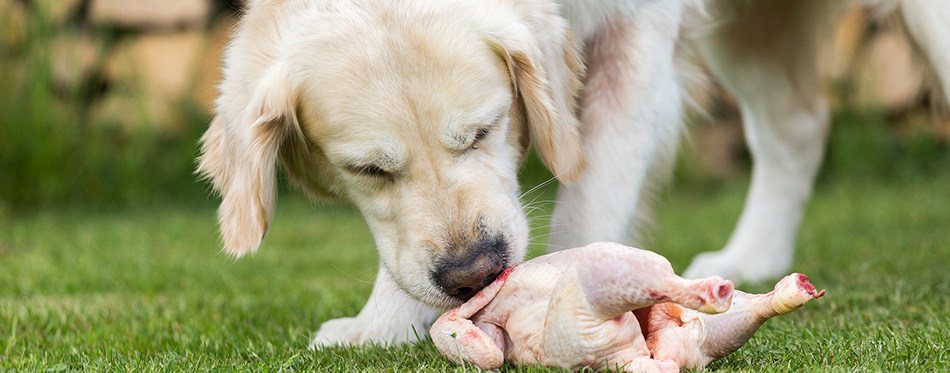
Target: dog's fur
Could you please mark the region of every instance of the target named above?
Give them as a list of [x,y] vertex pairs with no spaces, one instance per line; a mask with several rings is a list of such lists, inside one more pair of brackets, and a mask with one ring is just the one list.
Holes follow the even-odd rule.
[[[682,105],[676,51],[688,6],[705,9],[713,26],[696,39],[697,48],[717,77],[738,98],[755,164],[751,191],[738,228],[723,251],[700,256],[687,271],[687,276],[716,275],[755,280],[786,272],[790,266],[795,236],[822,154],[828,118],[815,67],[816,38],[823,0],[716,0],[707,7],[696,0],[609,0],[557,3],[547,0],[357,0],[251,0],[225,57],[225,75],[213,122],[203,138],[199,170],[222,196],[219,220],[226,251],[237,256],[256,250],[267,230],[274,205],[276,163],[281,160],[295,183],[311,195],[353,201],[368,222],[380,253],[380,267],[371,298],[358,317],[324,322],[313,345],[412,340],[412,328],[423,332],[441,308],[459,304],[434,282],[433,273],[448,263],[461,263],[488,247],[501,252],[506,267],[522,261],[528,241],[528,226],[519,199],[516,172],[533,142],[545,164],[564,182],[559,191],[549,249],[556,250],[598,241],[636,242],[639,226],[646,220],[651,192],[669,172],[680,134]],[[950,76],[950,6],[937,0],[903,0],[897,5],[945,84]]]

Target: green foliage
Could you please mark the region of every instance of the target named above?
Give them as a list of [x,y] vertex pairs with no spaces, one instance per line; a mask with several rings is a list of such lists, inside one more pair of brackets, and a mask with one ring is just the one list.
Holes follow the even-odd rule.
[[[920,180],[950,168],[950,145],[947,140],[936,135],[934,129],[934,116],[917,111],[903,120],[908,128],[900,129],[894,127],[894,120],[881,113],[849,110],[834,114],[822,167],[817,180],[818,184],[834,181],[855,183],[905,181]],[[679,187],[688,188],[696,193],[713,193],[736,182],[749,177],[753,161],[747,150],[737,156],[737,162],[745,173],[734,178],[712,175],[699,160],[703,155],[687,145],[680,153],[672,182]]]
[[[205,200],[208,194],[208,186],[195,180],[193,173],[198,139],[210,116],[185,100],[178,105],[185,114],[177,125],[156,125],[143,113],[138,123],[100,123],[91,114],[104,89],[101,76],[88,77],[84,83],[68,89],[57,85],[51,74],[50,42],[55,34],[75,32],[79,26],[72,24],[50,26],[39,16],[33,15],[24,39],[14,45],[0,45],[0,105],[0,210],[8,209],[18,212],[65,205],[122,207]],[[950,167],[950,147],[930,132],[918,130],[925,125],[916,122],[911,130],[898,135],[882,114],[847,111],[836,115],[820,183],[844,170],[854,180],[912,178]],[[706,174],[694,159],[702,155],[686,151],[675,175],[675,184],[691,186],[698,192],[710,192],[731,182]],[[533,153],[523,169],[522,178],[526,185],[538,185],[552,177]],[[99,30],[96,39],[108,45],[122,33],[115,30]],[[231,9],[230,3],[218,1],[218,9]],[[141,112],[141,107],[128,107],[128,111]]]
[[0,143],[0,197],[13,210],[23,210],[38,207],[61,206],[65,204],[130,206],[140,204],[195,199],[202,195],[206,188],[196,183],[192,172],[197,151],[197,130],[184,134],[170,134],[143,128],[131,132],[110,126],[98,127],[82,125],[75,120],[50,118],[62,111],[45,106],[46,102],[32,101],[32,113],[23,120],[11,120],[4,117],[5,126]]
[[879,113],[846,111],[838,114],[835,118],[822,172],[819,180],[832,179],[848,179],[852,181],[863,182],[878,180],[914,180],[928,177],[942,170],[950,169],[950,147],[945,139],[941,140],[931,131],[926,130],[933,120],[929,116],[909,118],[910,128],[899,132],[888,123],[888,118]]
[[[16,211],[63,205],[100,205],[125,206],[202,198],[206,188],[196,182],[192,174],[197,148],[197,139],[207,120],[207,115],[200,113],[185,101],[181,106],[186,118],[178,131],[160,130],[143,115],[138,123],[128,124],[94,122],[91,118],[91,108],[98,98],[97,85],[87,82],[68,89],[56,85],[52,78],[50,41],[54,30],[35,15],[30,21],[25,42],[16,47],[5,46],[0,58],[0,102],[0,205]],[[60,27],[56,32],[70,32],[70,25]],[[129,106],[128,111],[136,112],[137,108]],[[110,39],[106,33],[101,39]]]

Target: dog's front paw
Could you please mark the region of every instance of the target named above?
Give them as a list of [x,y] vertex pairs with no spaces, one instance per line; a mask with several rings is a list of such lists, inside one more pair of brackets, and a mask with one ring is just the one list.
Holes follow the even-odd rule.
[[403,292],[391,279],[385,269],[380,267],[374,287],[369,299],[357,316],[329,320],[323,323],[310,344],[309,349],[314,350],[336,345],[395,344],[415,341],[426,336],[433,321],[441,314],[441,310],[422,303]]
[[[382,309],[372,308],[362,311],[358,316],[328,320],[322,324],[308,347],[312,350],[317,350],[326,347],[342,345],[357,345],[372,344],[389,345],[416,341],[427,336],[430,325],[440,313],[439,310],[417,303],[402,303],[403,306],[392,309]],[[365,307],[372,307],[371,302]]]
[[[356,317],[348,317],[329,320],[322,324],[308,347],[312,350],[315,350],[330,346],[347,345],[358,345],[371,342],[371,338],[366,337],[378,334],[368,330],[371,323],[362,322]],[[377,336],[382,338],[383,342],[387,341],[395,337],[385,338],[385,336]]]

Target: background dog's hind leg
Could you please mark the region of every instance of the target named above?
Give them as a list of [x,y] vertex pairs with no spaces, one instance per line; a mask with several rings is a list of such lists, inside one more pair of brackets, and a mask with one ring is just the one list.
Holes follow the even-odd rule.
[[369,298],[357,316],[329,320],[323,323],[308,348],[315,349],[337,345],[359,345],[368,343],[389,344],[415,341],[417,337],[424,338],[433,322],[442,311],[424,304],[411,297],[396,285],[385,268],[380,264],[375,283]]
[[548,252],[581,246],[597,241],[611,241],[637,245],[642,231],[638,229],[649,210],[649,201],[662,178],[656,171],[667,173],[674,161],[681,131],[682,98],[674,66],[674,49],[678,36],[682,9],[673,2],[665,1],[642,5],[629,14],[622,12],[606,15],[607,19],[589,35],[581,35],[586,41],[587,72],[580,114],[583,130],[587,170],[575,183],[559,186],[556,206],[551,221],[551,233],[548,240]]
[[728,21],[697,41],[697,46],[718,80],[738,99],[746,137],[754,162],[750,189],[738,225],[723,250],[699,255],[685,271],[684,276],[694,278],[717,275],[736,280],[757,281],[786,274],[791,266],[797,232],[823,156],[828,129],[829,112],[819,82],[817,70],[817,35],[827,12],[823,7],[825,0],[746,1],[720,0],[714,5],[737,13],[723,16]]

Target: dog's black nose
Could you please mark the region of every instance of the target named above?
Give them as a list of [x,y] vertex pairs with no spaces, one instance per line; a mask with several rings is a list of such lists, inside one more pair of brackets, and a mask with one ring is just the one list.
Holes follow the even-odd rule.
[[472,297],[480,290],[495,280],[504,271],[504,256],[501,250],[495,245],[479,245],[471,254],[452,260],[445,261],[440,264],[433,276],[436,283],[441,286],[445,293],[460,300],[465,301]]

